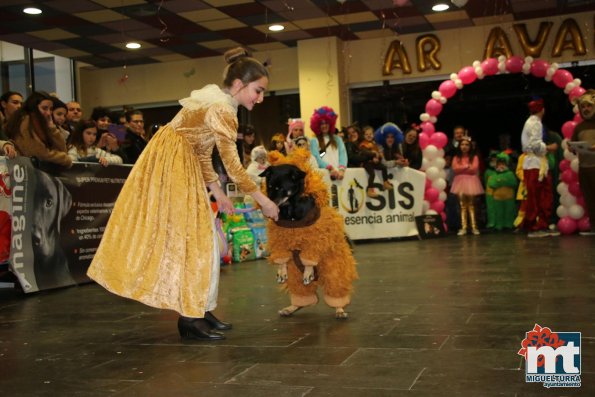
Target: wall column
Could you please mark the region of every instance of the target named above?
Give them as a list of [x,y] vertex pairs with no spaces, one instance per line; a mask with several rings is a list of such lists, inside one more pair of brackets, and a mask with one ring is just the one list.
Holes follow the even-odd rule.
[[314,110],[324,105],[332,107],[338,115],[337,127],[347,126],[349,119],[349,94],[345,84],[344,63],[342,52],[342,41],[334,37],[298,41],[298,65],[300,105],[301,117],[306,125],[307,134],[313,134],[309,127],[309,120]]

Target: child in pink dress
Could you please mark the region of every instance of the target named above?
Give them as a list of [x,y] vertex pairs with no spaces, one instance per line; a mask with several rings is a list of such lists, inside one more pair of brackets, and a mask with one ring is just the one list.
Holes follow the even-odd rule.
[[457,149],[457,151],[452,161],[452,168],[455,176],[450,191],[458,196],[461,209],[461,228],[458,233],[459,236],[467,234],[468,220],[470,221],[471,230],[474,235],[480,234],[477,227],[474,202],[475,197],[484,193],[481,181],[478,175],[479,163],[478,158],[472,149],[470,137],[463,137]]

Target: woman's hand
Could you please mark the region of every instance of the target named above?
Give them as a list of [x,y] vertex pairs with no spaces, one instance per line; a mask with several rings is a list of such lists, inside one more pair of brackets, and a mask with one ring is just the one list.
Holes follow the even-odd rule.
[[257,203],[258,203],[261,208],[264,215],[272,220],[277,221],[278,219],[279,209],[277,205],[272,201],[263,193],[258,190],[250,194]]
[[107,159],[108,158],[102,157],[101,156],[98,160],[100,165],[104,166],[102,167],[107,167],[109,163]]
[[262,211],[265,216],[275,221],[279,220],[278,219],[279,208],[278,207],[274,202],[267,198],[264,202],[260,204],[261,206]]
[[4,154],[9,158],[15,158],[17,155],[17,153],[13,145],[8,143],[3,146],[3,148]]
[[218,207],[218,211],[229,215],[233,214],[234,210],[233,203],[229,197],[227,197],[225,193],[220,186],[218,182],[213,182],[209,184],[208,183],[208,187],[215,199]]

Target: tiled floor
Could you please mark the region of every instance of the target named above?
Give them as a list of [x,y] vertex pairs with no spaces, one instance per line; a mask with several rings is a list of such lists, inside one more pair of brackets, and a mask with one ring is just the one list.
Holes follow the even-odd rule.
[[[235,325],[224,342],[183,342],[178,338],[175,313],[157,310],[111,295],[95,284],[24,296],[14,291],[0,291],[0,394],[8,396],[314,396],[538,396],[595,395],[595,261],[593,257],[594,238],[580,236],[536,239],[510,234],[454,237],[430,241],[385,241],[355,245],[360,275],[347,322],[333,319],[334,312],[323,304],[298,312],[293,318],[281,318],[275,313],[289,301],[274,283],[275,270],[264,261],[231,265],[222,271],[218,316]],[[545,388],[539,384],[525,384],[523,358],[517,355],[522,338],[537,323],[557,331],[582,331],[582,385],[581,389]]]

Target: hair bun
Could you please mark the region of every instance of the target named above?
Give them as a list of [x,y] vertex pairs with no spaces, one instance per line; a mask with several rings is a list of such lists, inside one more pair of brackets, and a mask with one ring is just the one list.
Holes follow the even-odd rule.
[[224,57],[226,64],[230,64],[241,58],[246,57],[250,57],[250,54],[248,50],[242,47],[236,47],[238,48],[231,49],[225,52]]

